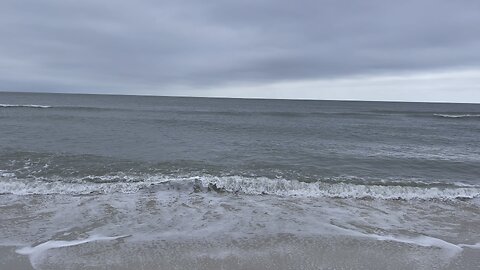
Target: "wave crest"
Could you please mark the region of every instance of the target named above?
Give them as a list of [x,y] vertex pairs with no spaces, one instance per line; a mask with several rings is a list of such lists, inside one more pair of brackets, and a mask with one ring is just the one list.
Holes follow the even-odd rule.
[[423,187],[411,186],[389,185],[371,185],[347,183],[333,183],[319,182],[309,183],[279,179],[257,178],[231,177],[210,177],[201,179],[203,186],[210,186],[215,185],[216,188],[230,192],[239,193],[261,195],[261,194],[287,196],[310,197],[352,198],[363,198],[384,199],[388,200],[395,199],[403,199],[407,200],[414,199],[446,199],[475,198],[480,196],[480,189],[476,187]]
[[399,199],[404,200],[412,200],[416,199],[425,200],[438,199],[442,200],[469,199],[480,197],[480,187],[464,185],[447,186],[431,185],[412,186],[395,184],[389,185],[362,184],[339,182],[334,183],[321,181],[309,183],[292,180],[263,178],[263,177],[252,178],[239,176],[216,176],[174,177],[158,175],[142,176],[122,176],[120,181],[106,181],[116,176],[95,177],[95,179],[107,179],[103,181],[96,181],[92,182],[90,178],[78,179],[18,179],[4,174],[0,179],[0,194],[14,194],[18,195],[41,194],[59,194],[82,195],[94,193],[106,194],[111,193],[134,193],[142,191],[155,191],[164,189],[191,192],[207,192],[211,191],[250,195],[264,195],[302,197],[350,198],[361,199],[367,198],[389,200]]
[[16,108],[20,107],[29,108],[52,108],[52,106],[45,105],[27,104],[0,104],[0,108]]
[[480,114],[433,114],[438,117],[449,118],[471,118],[480,117]]

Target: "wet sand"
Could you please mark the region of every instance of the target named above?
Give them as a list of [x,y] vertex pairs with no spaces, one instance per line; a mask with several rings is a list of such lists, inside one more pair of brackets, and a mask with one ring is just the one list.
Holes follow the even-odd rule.
[[2,269],[150,269],[310,269],[476,269],[480,263],[479,249],[465,249],[457,254],[449,254],[440,248],[432,247],[421,247],[410,244],[345,237],[298,237],[291,235],[275,235],[248,239],[224,239],[188,241],[130,241],[126,239],[93,242],[75,246],[51,249],[31,256],[22,256],[15,252],[15,247],[1,247],[0,254]]

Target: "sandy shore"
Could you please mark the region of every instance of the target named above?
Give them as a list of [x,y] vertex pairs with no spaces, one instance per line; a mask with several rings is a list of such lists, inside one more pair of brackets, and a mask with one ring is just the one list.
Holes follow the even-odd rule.
[[29,255],[20,255],[15,251],[18,247],[0,247],[1,269],[7,269],[51,269],[207,269],[476,269],[480,263],[480,250],[467,248],[456,253],[437,247],[423,247],[413,244],[348,237],[302,237],[286,234],[269,236],[235,239],[199,239],[195,241],[139,241],[132,238],[126,238],[107,241],[94,241],[68,247],[50,249]]
[[0,195],[0,270],[34,269],[38,270],[73,269],[307,269],[475,269],[480,263],[479,227],[480,219],[478,201],[370,200],[265,196],[251,196],[209,192],[192,193],[174,190],[154,191],[131,194],[53,195]]

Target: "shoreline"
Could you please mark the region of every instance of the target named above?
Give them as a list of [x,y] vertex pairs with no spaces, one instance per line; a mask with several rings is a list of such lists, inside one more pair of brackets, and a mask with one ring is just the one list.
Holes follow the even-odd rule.
[[420,269],[474,269],[480,262],[479,249],[466,248],[460,252],[452,253],[442,248],[415,245],[410,243],[401,243],[393,241],[381,241],[356,237],[297,236],[292,234],[277,234],[273,235],[244,238],[219,237],[215,239],[202,239],[181,241],[169,240],[132,240],[127,238],[107,241],[95,241],[68,247],[47,250],[28,256],[18,254],[15,247],[0,247],[0,256],[5,258],[3,264],[11,269],[102,269],[258,269]]

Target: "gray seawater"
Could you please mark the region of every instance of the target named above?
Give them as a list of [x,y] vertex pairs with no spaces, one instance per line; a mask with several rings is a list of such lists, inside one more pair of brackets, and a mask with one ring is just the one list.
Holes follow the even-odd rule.
[[27,265],[36,269],[94,268],[157,269],[431,269],[474,269],[479,266],[480,215],[480,105],[457,104],[224,99],[58,94],[0,93],[0,256],[0,266],[22,269]]

